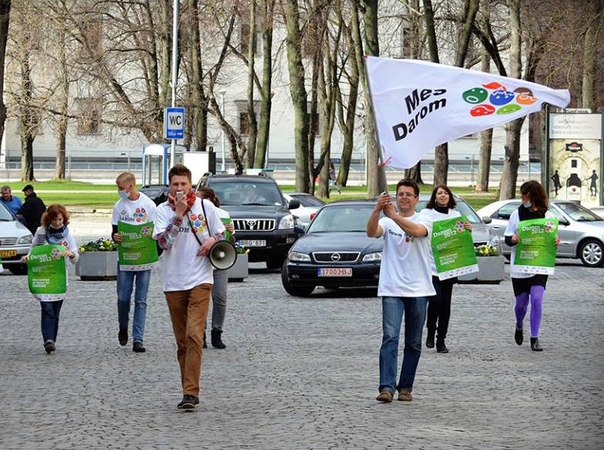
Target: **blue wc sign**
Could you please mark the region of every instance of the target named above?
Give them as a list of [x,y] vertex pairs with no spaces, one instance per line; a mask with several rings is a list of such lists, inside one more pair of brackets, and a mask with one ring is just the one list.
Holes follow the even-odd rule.
[[184,139],[185,107],[167,107],[164,111],[164,135],[165,139]]

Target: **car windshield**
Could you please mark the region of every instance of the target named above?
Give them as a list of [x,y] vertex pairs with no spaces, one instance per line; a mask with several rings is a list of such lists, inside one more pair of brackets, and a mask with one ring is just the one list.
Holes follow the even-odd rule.
[[14,218],[8,210],[3,204],[0,204],[0,221],[11,221],[15,220]]
[[365,232],[368,219],[372,212],[374,204],[362,205],[354,204],[356,205],[348,205],[328,206],[323,208],[314,219],[309,226],[308,233],[337,232]]
[[587,222],[602,221],[603,219],[586,208],[577,203],[571,202],[557,202],[555,205],[563,211],[567,215],[575,221],[580,222]]
[[209,186],[214,190],[222,206],[262,205],[269,206],[279,206],[283,205],[283,201],[277,186],[271,183],[251,183],[248,181],[235,181],[221,182],[214,180]]
[[301,205],[306,207],[323,206],[325,203],[321,200],[311,195],[291,194],[290,193],[290,197],[294,199],[299,200]]

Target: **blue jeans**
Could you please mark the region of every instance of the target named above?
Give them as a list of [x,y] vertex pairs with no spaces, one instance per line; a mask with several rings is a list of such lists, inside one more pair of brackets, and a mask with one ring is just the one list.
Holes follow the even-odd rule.
[[[383,337],[380,352],[379,364],[380,378],[379,391],[386,390],[392,392],[403,389],[412,391],[414,379],[421,354],[422,342],[422,332],[425,321],[428,298],[424,297],[382,297],[382,317]],[[400,333],[403,315],[405,319],[405,337],[403,359],[399,381],[396,386],[397,364]]]
[[60,311],[64,300],[60,300],[60,301],[40,302],[41,308],[41,330],[44,343],[48,341],[56,342],[58,332]]
[[151,270],[133,271],[121,271],[118,263],[117,274],[117,299],[118,319],[120,328],[128,330],[129,317],[132,293],[134,285],[136,285],[134,299],[135,303],[133,319],[132,336],[134,341],[138,341],[143,342],[146,316],[146,311],[147,305],[146,301],[150,282]]

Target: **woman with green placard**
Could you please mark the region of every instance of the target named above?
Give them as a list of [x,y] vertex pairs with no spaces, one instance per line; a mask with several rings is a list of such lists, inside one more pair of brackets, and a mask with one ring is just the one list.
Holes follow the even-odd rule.
[[[67,226],[69,222],[69,214],[64,206],[57,204],[53,204],[48,207],[41,219],[41,226],[36,230],[30,251],[22,260],[29,261],[29,272],[30,290],[40,302],[41,310],[41,328],[45,351],[49,354],[56,349],[56,343],[58,331],[60,311],[66,295],[67,285],[67,271],[64,262],[65,257],[72,263],[76,263],[79,257],[77,242]],[[63,273],[50,273],[45,276],[42,269],[44,265],[62,271]],[[43,250],[35,247],[47,245],[50,250],[47,255],[37,250]],[[51,266],[45,263],[53,260],[62,264]],[[60,281],[63,286],[56,286]]]
[[[427,320],[427,328],[428,332],[426,342],[427,348],[434,348],[436,339],[436,349],[438,353],[448,353],[449,351],[445,343],[451,312],[451,303],[453,286],[457,281],[457,277],[441,280],[438,276],[433,254],[431,252],[432,282],[437,295],[429,297]],[[442,184],[435,187],[425,209],[420,214],[427,215],[433,222],[441,220],[450,219],[462,216],[455,208],[456,202],[452,192],[446,185]],[[472,228],[470,223],[466,221],[464,224],[465,229],[471,231]]]
[[[531,333],[530,344],[533,351],[542,351],[538,338],[542,312],[542,302],[548,277],[548,275],[536,273],[528,273],[520,271],[515,261],[516,251],[516,245],[520,242],[521,238],[518,230],[520,222],[535,219],[554,218],[553,214],[548,211],[548,200],[545,190],[539,182],[531,180],[522,184],[520,188],[522,203],[517,210],[513,211],[504,234],[506,244],[512,247],[510,266],[510,272],[515,298],[515,314],[516,318],[515,341],[519,346],[523,344],[523,320],[528,310],[529,300],[531,305],[530,321]],[[560,242],[557,236],[554,242],[557,248]]]

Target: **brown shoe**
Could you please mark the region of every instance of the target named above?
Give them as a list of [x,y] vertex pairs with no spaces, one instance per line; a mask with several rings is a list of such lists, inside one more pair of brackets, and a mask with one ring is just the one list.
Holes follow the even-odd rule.
[[376,398],[376,400],[382,402],[386,403],[394,401],[393,400],[393,393],[385,390],[380,392],[380,393]]
[[411,392],[405,389],[401,389],[398,394],[398,401],[412,401],[412,397]]

